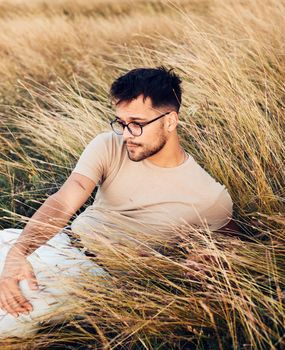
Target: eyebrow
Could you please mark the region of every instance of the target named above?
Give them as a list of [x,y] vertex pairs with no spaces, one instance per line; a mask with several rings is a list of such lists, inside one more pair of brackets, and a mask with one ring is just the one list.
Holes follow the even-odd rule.
[[[146,121],[146,119],[145,118],[135,117],[130,117],[129,120],[132,121],[136,120],[139,121]],[[123,121],[122,119],[117,116],[116,115],[116,119],[120,119],[118,120]]]

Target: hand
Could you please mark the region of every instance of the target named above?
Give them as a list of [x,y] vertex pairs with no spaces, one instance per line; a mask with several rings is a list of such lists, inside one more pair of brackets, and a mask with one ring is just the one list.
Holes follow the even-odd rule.
[[185,262],[185,266],[191,270],[185,273],[185,276],[189,278],[203,280],[207,279],[211,274],[212,271],[219,266],[219,262],[216,256],[212,254],[203,254],[199,253],[201,254],[192,254],[188,257],[187,258]]
[[31,305],[21,292],[19,282],[24,279],[27,279],[28,285],[33,290],[37,290],[39,287],[32,266],[29,262],[26,257],[20,254],[9,254],[7,256],[2,274],[0,277],[0,308],[6,311],[16,317],[21,313],[27,314],[33,309]]

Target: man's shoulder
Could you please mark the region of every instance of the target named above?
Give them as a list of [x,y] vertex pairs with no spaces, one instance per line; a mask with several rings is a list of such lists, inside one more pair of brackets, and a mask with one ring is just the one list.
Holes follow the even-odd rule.
[[215,176],[214,176],[203,166],[199,164],[196,160],[196,159],[191,156],[192,160],[191,164],[189,161],[190,168],[189,166],[189,173],[190,173],[193,180],[196,184],[198,187],[210,190],[210,189],[215,190],[221,191],[221,190],[226,187],[218,181]]
[[85,148],[80,157],[73,171],[79,173],[88,177],[92,180],[97,184],[101,184],[108,175],[112,169],[116,168],[121,161],[122,157],[122,138],[117,137],[113,132],[101,132],[94,137],[88,144]]
[[105,131],[107,132],[102,132],[97,134],[90,142],[90,143],[94,145],[94,146],[100,144],[103,146],[104,145],[108,147],[112,146],[117,147],[121,147],[123,144],[123,140],[121,136],[115,134],[114,132],[110,131]]
[[107,141],[111,140],[115,140],[116,139],[115,136],[119,136],[114,133],[115,132],[109,131],[104,131],[99,133],[93,138],[94,139],[92,140],[99,139],[106,142]]

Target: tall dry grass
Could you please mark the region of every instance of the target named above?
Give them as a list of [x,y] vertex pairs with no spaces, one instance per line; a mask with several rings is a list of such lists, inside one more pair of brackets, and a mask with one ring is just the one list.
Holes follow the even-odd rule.
[[[74,305],[74,316],[64,328],[44,331],[31,340],[21,342],[21,346],[40,348],[57,341],[96,344],[100,348],[182,349],[185,344],[191,349],[281,349],[284,344],[284,235],[285,229],[284,212],[285,164],[284,127],[284,20],[285,1],[251,1],[205,2],[204,13],[202,5],[191,1],[158,3],[165,10],[158,12],[155,2],[140,1],[137,7],[130,2],[107,2],[94,7],[103,11],[103,16],[84,8],[92,3],[62,2],[43,10],[41,1],[26,5],[28,17],[6,15],[1,20],[8,30],[0,38],[0,43],[9,53],[2,66],[6,73],[0,87],[4,97],[1,145],[2,155],[0,170],[6,182],[6,195],[14,199],[14,206],[2,205],[6,225],[24,222],[30,205],[32,211],[50,192],[55,191],[69,174],[83,148],[94,135],[107,129],[112,112],[108,99],[108,86],[116,76],[134,67],[163,65],[174,68],[183,78],[184,96],[179,128],[183,145],[205,169],[228,188],[234,202],[235,219],[243,228],[242,236],[251,238],[250,242],[206,231],[178,230],[174,234],[177,244],[167,246],[161,241],[162,250],[146,246],[144,256],[127,247],[114,246],[107,241],[90,242],[90,249],[101,253],[97,260],[112,274],[111,289],[101,286],[91,274],[75,285],[74,292],[78,297]],[[104,12],[110,5],[129,8],[121,13]],[[65,5],[75,9],[72,16],[61,15]],[[8,348],[18,348],[20,343],[12,340]],[[15,22],[20,29],[20,37],[15,37]],[[11,89],[17,78],[18,95]],[[40,196],[33,188],[42,188]],[[187,255],[194,261],[186,264]]]

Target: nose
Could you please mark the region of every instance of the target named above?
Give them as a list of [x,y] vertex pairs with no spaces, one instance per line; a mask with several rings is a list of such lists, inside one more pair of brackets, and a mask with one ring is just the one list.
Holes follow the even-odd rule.
[[130,138],[134,138],[134,137],[129,131],[127,127],[125,127],[123,131],[123,139],[126,140]]

